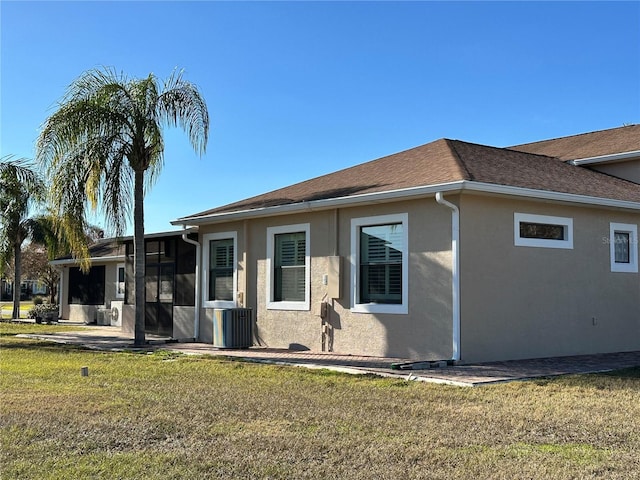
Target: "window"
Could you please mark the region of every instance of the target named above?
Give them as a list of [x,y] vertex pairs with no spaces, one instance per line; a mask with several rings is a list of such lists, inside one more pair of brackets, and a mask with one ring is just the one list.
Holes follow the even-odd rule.
[[209,241],[209,286],[208,296],[210,300],[233,301],[233,274],[234,250],[233,239],[221,239]]
[[516,246],[569,249],[573,249],[573,219],[571,218],[540,215],[517,213],[514,214],[514,242]]
[[116,288],[115,297],[118,299],[123,299],[125,296],[125,264],[123,263],[117,265],[116,270]]
[[638,246],[637,225],[632,224],[610,223],[610,235],[609,240],[610,248],[611,272],[638,272]]
[[280,227],[271,227],[267,229],[267,267],[269,272],[267,276],[267,309],[295,310],[310,310],[310,253],[309,236],[310,228],[309,224],[300,224]]
[[204,306],[211,308],[228,308],[235,307],[235,299],[237,295],[237,232],[225,232],[204,235],[203,251],[204,291]]
[[630,264],[630,232],[620,232],[616,231],[614,234],[614,263]]
[[356,312],[408,314],[408,214],[399,214],[352,219],[351,224],[352,310]]
[[95,305],[103,305],[105,302],[105,266],[92,266],[86,275],[78,267],[71,267],[69,270],[69,281],[68,304]]

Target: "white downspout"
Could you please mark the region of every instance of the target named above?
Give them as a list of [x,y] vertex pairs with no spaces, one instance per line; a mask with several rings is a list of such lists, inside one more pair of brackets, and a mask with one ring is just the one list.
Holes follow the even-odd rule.
[[457,361],[461,359],[460,350],[460,271],[459,266],[460,262],[459,255],[459,242],[460,238],[459,221],[459,208],[451,202],[445,201],[441,192],[437,192],[435,196],[436,202],[449,208],[452,210],[452,281],[452,323],[453,351],[452,360]]
[[182,240],[188,243],[196,246],[196,255],[195,278],[195,304],[194,327],[194,340],[198,342],[200,325],[200,307],[201,303],[200,286],[200,278],[201,246],[198,241],[192,240],[187,237],[188,233],[184,232],[182,235]]

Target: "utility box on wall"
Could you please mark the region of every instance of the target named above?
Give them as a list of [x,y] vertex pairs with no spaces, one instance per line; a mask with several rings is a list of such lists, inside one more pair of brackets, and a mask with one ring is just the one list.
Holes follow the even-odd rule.
[[328,264],[327,297],[333,299],[337,299],[341,297],[341,271],[342,257],[338,256],[327,256]]

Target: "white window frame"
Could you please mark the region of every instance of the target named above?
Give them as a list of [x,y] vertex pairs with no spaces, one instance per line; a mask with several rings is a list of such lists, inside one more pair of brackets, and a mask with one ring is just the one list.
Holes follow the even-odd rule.
[[[535,247],[544,248],[573,249],[573,218],[533,214],[517,213],[514,213],[514,242],[515,246]],[[520,222],[559,225],[564,226],[565,232],[565,240],[526,238],[520,236]]]
[[[202,263],[202,304],[204,308],[235,308],[238,294],[237,278],[238,264],[237,231],[223,232],[203,234]],[[224,240],[227,239],[232,239],[234,248],[233,269],[233,301],[219,300],[208,300],[210,274],[209,262],[210,256],[210,242],[216,240]]]
[[[351,221],[351,250],[350,254],[351,274],[351,311],[356,313],[385,314],[408,314],[409,284],[409,236],[408,213],[395,214],[354,218]],[[403,229],[403,233],[402,280],[402,303],[396,304],[359,303],[358,292],[359,292],[360,232],[361,227],[380,225],[396,224],[401,222]]]
[[[118,263],[116,266],[115,292],[115,298],[118,299],[124,299],[125,297],[126,283],[126,272],[125,263]],[[124,287],[122,293],[118,293],[119,279],[119,272],[121,268],[124,272],[124,281],[122,282]]]
[[[612,272],[617,272],[638,273],[638,228],[636,224],[611,223],[610,224],[610,234],[609,238],[610,250],[610,263]],[[629,263],[619,263],[615,262],[615,233],[629,233]]]
[[[311,241],[310,234],[310,223],[287,225],[267,228],[266,277],[266,308],[269,310],[285,310],[306,311],[310,310],[310,285],[311,273],[310,250]],[[303,232],[305,233],[305,301],[274,301],[274,293],[275,281],[273,268],[275,260],[275,236],[281,234]]]

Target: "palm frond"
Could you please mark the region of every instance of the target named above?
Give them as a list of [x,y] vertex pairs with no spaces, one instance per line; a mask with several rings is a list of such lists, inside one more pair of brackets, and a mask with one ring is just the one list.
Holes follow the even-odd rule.
[[37,169],[37,166],[31,161],[25,158],[19,158],[15,159],[13,155],[7,155],[0,158],[0,193],[17,188],[24,192],[35,200],[41,200],[45,187],[44,181]]
[[207,107],[204,99],[195,85],[182,78],[182,71],[174,71],[164,84],[163,92],[158,99],[158,118],[172,127],[178,126],[186,132],[193,147],[200,155],[205,154],[208,141],[209,125],[210,121]]

